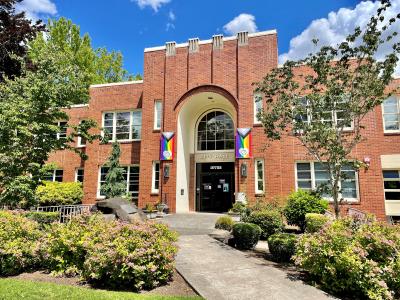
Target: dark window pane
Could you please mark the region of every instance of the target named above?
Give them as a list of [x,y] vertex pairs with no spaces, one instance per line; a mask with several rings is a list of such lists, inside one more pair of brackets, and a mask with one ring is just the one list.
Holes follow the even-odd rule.
[[388,200],[400,200],[400,192],[385,192],[385,199]]
[[384,184],[384,188],[387,189],[400,189],[400,181],[385,181]]
[[383,171],[383,177],[386,178],[400,178],[400,172],[396,170],[385,170],[387,171]]

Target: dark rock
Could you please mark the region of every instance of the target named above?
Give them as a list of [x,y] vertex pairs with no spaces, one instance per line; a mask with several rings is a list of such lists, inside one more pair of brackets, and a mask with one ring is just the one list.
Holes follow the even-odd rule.
[[122,221],[135,222],[145,221],[147,219],[145,214],[132,203],[125,199],[121,198],[113,198],[109,199],[101,200],[96,203],[97,209],[104,214],[112,214]]

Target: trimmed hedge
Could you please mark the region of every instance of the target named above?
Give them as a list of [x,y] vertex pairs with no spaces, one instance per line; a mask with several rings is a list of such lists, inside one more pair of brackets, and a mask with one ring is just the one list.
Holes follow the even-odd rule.
[[284,210],[284,214],[289,225],[298,225],[303,232],[305,229],[305,215],[308,213],[316,213],[321,214],[325,212],[328,207],[328,201],[315,194],[300,189],[300,190],[294,192],[289,195],[287,204]]
[[69,205],[80,204],[83,197],[83,191],[81,183],[77,182],[49,182],[45,181],[42,185],[37,188],[36,192],[36,196],[38,200],[38,204],[44,206]]
[[45,225],[43,224],[48,224],[59,221],[60,217],[60,213],[58,212],[39,212],[33,211],[25,214],[25,216],[29,219],[33,220],[39,223],[40,224]]
[[269,250],[273,257],[275,261],[280,262],[289,262],[294,254],[296,249],[297,235],[288,233],[279,233],[271,235],[268,239],[268,244]]
[[281,232],[284,228],[284,224],[282,220],[282,217],[279,211],[275,210],[264,210],[262,211],[253,211],[249,216],[245,217],[244,221],[250,223],[258,225],[262,229],[261,238],[267,240],[270,235]]
[[235,224],[234,224],[232,229],[232,233],[234,237],[236,248],[244,250],[248,250],[252,249],[256,245],[259,240],[261,233],[261,229],[258,225],[249,223],[237,223]]
[[229,216],[222,216],[218,218],[215,224],[215,228],[218,229],[220,229],[230,231],[232,230],[232,227],[234,223],[233,219]]
[[322,214],[310,213],[309,213],[305,215],[305,221],[306,223],[305,232],[310,233],[314,233],[320,231],[329,220],[329,217],[326,216]]

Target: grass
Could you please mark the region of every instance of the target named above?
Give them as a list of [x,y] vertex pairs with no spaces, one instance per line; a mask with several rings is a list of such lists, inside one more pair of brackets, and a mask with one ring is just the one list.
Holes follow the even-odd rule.
[[85,288],[49,283],[35,282],[26,280],[14,279],[0,279],[0,299],[3,300],[31,299],[50,300],[56,299],[71,300],[96,300],[143,300],[147,299],[162,300],[187,300],[202,299],[198,297],[179,297],[175,296],[149,295],[145,295],[128,292],[119,292],[100,290],[96,290]]

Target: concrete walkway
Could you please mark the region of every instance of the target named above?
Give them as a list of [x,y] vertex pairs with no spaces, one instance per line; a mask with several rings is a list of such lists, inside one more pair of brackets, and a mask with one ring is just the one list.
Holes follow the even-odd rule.
[[176,261],[176,269],[195,290],[203,297],[210,300],[217,299],[242,300],[249,299],[256,300],[260,299],[293,300],[314,300],[334,299],[323,292],[311,286],[305,284],[300,280],[293,278],[284,271],[268,265],[261,259],[249,256],[246,252],[239,251],[206,235],[213,231],[213,226],[218,214],[194,214],[172,215],[164,218],[162,222],[168,224],[174,229],[181,233],[178,244],[180,248]]

